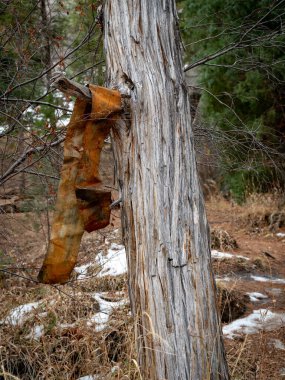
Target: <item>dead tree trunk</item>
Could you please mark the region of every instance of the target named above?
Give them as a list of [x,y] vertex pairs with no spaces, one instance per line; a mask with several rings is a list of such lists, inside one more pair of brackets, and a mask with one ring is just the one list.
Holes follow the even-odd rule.
[[144,379],[158,380],[180,380],[229,379],[215,298],[215,286],[211,268],[209,232],[202,196],[198,180],[191,127],[189,98],[183,75],[179,34],[177,28],[177,18],[174,0],[106,0],[104,9],[105,45],[107,64],[107,86],[128,87],[131,93],[130,106],[130,125],[122,120],[113,131],[114,148],[118,173],[118,181],[122,195],[122,212],[123,234],[128,256],[129,274],[129,287],[132,310],[137,322],[137,339],[139,362]]

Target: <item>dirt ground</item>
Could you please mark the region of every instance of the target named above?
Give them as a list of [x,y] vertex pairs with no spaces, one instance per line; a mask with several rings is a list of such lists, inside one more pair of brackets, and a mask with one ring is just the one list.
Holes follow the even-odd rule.
[[[228,293],[238,295],[234,301],[237,306],[243,296],[243,307],[239,309],[234,318],[241,318],[251,314],[253,310],[264,309],[278,313],[285,313],[285,280],[285,252],[285,228],[282,223],[272,225],[272,219],[267,215],[278,209],[272,198],[253,199],[243,206],[236,205],[218,196],[207,201],[207,215],[212,230],[224,231],[237,241],[238,248],[219,248],[219,251],[232,253],[234,258],[213,259],[213,266],[218,286],[226,289]],[[1,365],[6,371],[21,379],[76,379],[89,373],[98,374],[98,359],[86,362],[87,346],[94,351],[100,349],[100,378],[105,379],[117,378],[118,379],[139,378],[136,367],[130,360],[135,357],[133,339],[130,326],[126,322],[126,309],[120,309],[114,314],[116,322],[110,327],[100,336],[90,329],[81,326],[78,315],[71,317],[67,312],[57,316],[57,321],[72,323],[78,322],[75,335],[82,334],[92,342],[83,349],[79,341],[69,349],[80,350],[77,368],[66,372],[61,371],[59,361],[64,359],[60,353],[48,364],[41,348],[45,338],[54,339],[57,345],[69,336],[74,343],[74,337],[71,328],[59,331],[58,327],[49,320],[44,319],[43,323],[47,324],[41,345],[31,346],[31,353],[24,349],[27,345],[25,334],[34,321],[29,322],[13,331],[0,323],[1,337]],[[88,291],[103,291],[111,297],[122,291],[127,297],[126,277],[98,279],[92,271],[85,281],[77,281],[75,274],[69,284],[59,287],[51,287],[36,283],[36,275],[40,267],[47,247],[48,233],[47,214],[31,213],[0,214],[0,270],[0,283],[1,291],[0,298],[1,318],[6,316],[12,308],[25,303],[55,297],[65,299],[65,304],[69,305],[64,294],[81,294],[76,304],[85,316],[89,311]],[[240,334],[233,339],[225,338],[225,343],[232,379],[257,380],[280,379],[285,378],[285,320],[275,328],[261,330],[254,334],[244,335]],[[119,211],[113,211],[111,225],[103,230],[85,235],[80,251],[78,266],[92,262],[100,250],[106,252],[112,243],[122,244],[121,239]],[[39,357],[43,361],[36,375],[25,372],[23,361],[39,361]],[[245,294],[257,291],[267,297],[253,302]],[[48,365],[58,366],[57,372],[44,372],[42,368]],[[120,342],[120,352],[114,353],[114,341]],[[15,365],[9,361],[12,356],[17,364],[21,355],[21,365]],[[1,379],[10,379],[9,375],[2,375]],[[64,362],[62,366],[69,366],[71,362]],[[278,340],[282,345],[273,345]],[[262,279],[257,281],[252,275]],[[82,308],[78,306],[80,302],[84,304]],[[248,260],[236,257],[245,256]],[[56,312],[51,308],[51,314]]]
[[[265,210],[263,204],[265,198],[260,206],[254,203],[242,207],[221,199],[214,199],[206,203],[208,219],[211,229],[218,229],[226,231],[235,238],[239,247],[228,252],[247,257],[251,260],[214,260],[213,265],[216,277],[228,279],[223,284],[229,290],[238,291],[244,294],[251,292],[259,292],[269,297],[257,302],[247,302],[245,316],[257,309],[266,309],[279,313],[285,313],[285,284],[270,282],[253,281],[250,276],[268,277],[274,279],[285,279],[285,227],[270,229],[266,223],[260,223],[261,216],[269,212],[271,204]],[[279,350],[271,343],[274,338],[285,344],[285,317],[283,327],[267,331],[261,331],[257,334],[247,335],[234,340],[225,338],[225,342],[232,378],[237,379],[250,379],[267,380],[285,378],[285,347]],[[278,237],[276,233],[284,233],[284,237]]]

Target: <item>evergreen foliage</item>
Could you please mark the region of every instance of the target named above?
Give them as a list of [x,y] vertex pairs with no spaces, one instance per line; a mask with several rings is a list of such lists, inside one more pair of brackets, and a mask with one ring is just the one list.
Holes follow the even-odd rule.
[[207,0],[203,2],[196,0],[186,0],[179,3],[181,11],[180,18],[185,47],[185,58],[190,64],[217,53],[217,57],[194,69],[198,72],[198,87],[203,88],[200,105],[201,114],[207,125],[218,129],[224,142],[220,146],[220,163],[223,186],[229,189],[237,201],[242,201],[247,191],[263,191],[284,183],[282,155],[285,151],[285,81],[284,63],[285,59],[285,36],[284,32],[285,6],[282,1],[274,2],[267,0],[250,1],[218,0]]

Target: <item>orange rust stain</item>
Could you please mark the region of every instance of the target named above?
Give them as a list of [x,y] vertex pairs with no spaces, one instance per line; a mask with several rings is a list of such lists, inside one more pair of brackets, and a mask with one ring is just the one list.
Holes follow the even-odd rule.
[[76,187],[76,194],[78,202],[79,211],[84,223],[85,231],[90,232],[106,227],[109,224],[110,214],[111,192],[104,190],[100,189],[100,185],[95,187]]
[[64,148],[64,162],[62,167],[54,218],[51,230],[51,237],[46,255],[38,277],[39,281],[46,283],[63,283],[67,281],[76,263],[81,240],[84,231],[91,232],[109,225],[110,215],[111,192],[105,189],[101,182],[99,175],[100,154],[105,140],[109,133],[112,126],[118,118],[121,111],[121,97],[119,92],[102,87],[89,85],[92,95],[92,105],[81,99],[76,100],[72,116],[68,125]]

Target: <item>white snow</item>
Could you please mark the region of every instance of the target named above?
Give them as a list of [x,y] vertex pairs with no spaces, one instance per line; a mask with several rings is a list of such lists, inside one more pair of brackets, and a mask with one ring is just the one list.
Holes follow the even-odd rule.
[[245,294],[249,295],[251,301],[253,302],[257,302],[261,300],[269,298],[268,297],[268,296],[258,292],[249,292]]
[[99,375],[87,375],[82,377],[81,377],[76,380],[98,380],[100,378]]
[[270,342],[276,349],[285,350],[285,346],[283,342],[281,340],[277,339],[271,339]]
[[59,324],[58,327],[63,329],[67,328],[71,328],[77,325],[75,324],[77,323],[61,323],[63,324]]
[[19,306],[11,310],[8,316],[2,321],[1,322],[7,323],[15,326],[18,325],[22,324],[26,319],[28,315],[29,314],[34,310],[39,307],[42,302],[44,301],[37,301],[39,302],[34,302],[22,305]]
[[0,133],[3,133],[4,131],[9,129],[9,125],[3,125],[1,126],[0,127]]
[[111,314],[113,310],[121,306],[125,305],[129,302],[128,299],[123,299],[119,301],[114,302],[112,301],[107,301],[101,297],[104,297],[104,293],[95,293],[91,296],[99,303],[100,311],[96,313],[91,317],[87,323],[88,325],[92,325],[94,323],[96,324],[95,329],[97,332],[101,331],[105,328]]
[[231,278],[227,276],[225,277],[216,277],[216,282],[227,282],[231,281]]
[[48,313],[49,312],[41,312],[43,313],[39,313],[38,315],[40,318],[44,318],[47,317]]
[[277,237],[281,237],[281,238],[285,237],[285,233],[282,233],[280,232],[276,234]]
[[124,248],[124,246],[119,244],[113,243],[111,245],[111,249],[114,250],[120,250]]
[[[223,277],[216,276],[216,280],[217,282],[222,281],[231,281],[248,280],[248,281],[251,280],[259,282],[268,282],[278,284],[285,284],[285,279],[272,277],[267,277],[254,275],[250,274],[250,276],[235,276],[231,277],[227,276]],[[271,292],[276,291],[276,294],[279,294],[281,290],[276,288],[269,288],[271,289],[266,289]]]
[[106,312],[99,312],[94,315],[94,316],[90,318],[87,324],[90,326],[91,325],[95,323],[95,331],[98,332],[99,332],[105,329],[106,326],[109,319],[109,314]]
[[44,332],[44,326],[42,325],[36,325],[34,326],[33,326],[30,332],[26,337],[27,338],[31,339],[38,340],[43,336]]
[[[103,277],[108,275],[113,276],[117,276],[123,274],[127,272],[127,262],[125,248],[123,245],[119,245],[113,242],[108,250],[107,256],[102,253],[104,252],[99,252],[96,258],[96,263],[100,266],[101,270],[97,274],[98,277]],[[79,281],[88,277],[88,269],[94,265],[91,263],[87,263],[87,264],[80,266],[74,268],[75,272],[79,274],[77,278]]]
[[98,274],[98,277],[102,277],[108,275],[115,276],[123,274],[127,272],[127,264],[125,246],[112,243],[107,255],[103,255],[101,251],[97,256],[97,262],[100,266],[102,268]]
[[74,270],[77,274],[78,272],[77,280],[81,280],[87,278],[88,278],[88,269],[94,264],[90,263],[87,263],[87,264],[80,266],[74,268]]
[[120,367],[118,366],[114,366],[113,368],[112,366],[111,373],[113,374],[120,370]]
[[229,253],[225,252],[221,252],[217,250],[212,250],[211,253],[212,258],[218,259],[231,258],[239,258],[244,260],[248,260],[250,259],[246,257],[241,255],[236,255]]
[[263,282],[268,282],[281,284],[285,284],[285,279],[276,278],[272,278],[260,276],[250,275],[250,276],[254,281]]
[[253,334],[257,333],[261,330],[266,330],[270,331],[285,325],[285,314],[280,314],[272,312],[266,309],[260,309],[258,310],[254,310],[253,313],[246,317],[236,320],[229,324],[223,327],[223,333],[227,338],[232,339],[242,334]]
[[73,101],[69,101],[67,104],[69,110],[72,111],[73,111],[75,102]]

